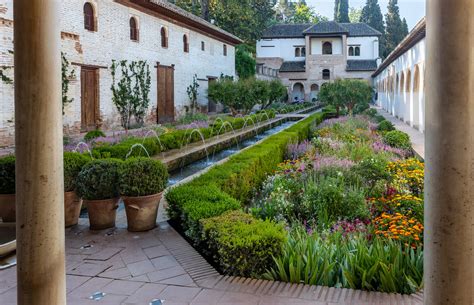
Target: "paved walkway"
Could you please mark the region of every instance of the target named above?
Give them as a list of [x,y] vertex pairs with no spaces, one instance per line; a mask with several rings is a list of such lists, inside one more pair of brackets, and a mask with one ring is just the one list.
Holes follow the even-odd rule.
[[[165,305],[266,305],[285,304],[312,305],[336,305],[355,304],[359,305],[402,304],[422,304],[422,295],[403,296],[395,294],[375,293],[345,289],[285,283],[236,277],[222,276],[172,228],[165,222],[152,231],[143,233],[127,233],[124,212],[120,211],[118,216],[117,229],[101,231],[89,231],[87,219],[80,219],[79,225],[66,231],[66,247],[67,293],[68,305],[83,305],[92,304],[115,305],[119,304],[134,305],[155,305],[152,301],[158,299],[165,300]],[[16,305],[16,266],[0,272],[0,304]],[[105,293],[102,299],[95,301],[90,298],[97,292]]]
[[406,133],[410,136],[412,143],[413,148],[420,158],[424,159],[425,153],[424,155],[425,149],[424,151],[425,145],[424,138],[424,134],[415,128],[412,127],[401,120],[393,116],[389,113],[383,109],[379,107],[372,107],[377,109],[378,113],[385,117],[386,119],[394,124],[397,129]]

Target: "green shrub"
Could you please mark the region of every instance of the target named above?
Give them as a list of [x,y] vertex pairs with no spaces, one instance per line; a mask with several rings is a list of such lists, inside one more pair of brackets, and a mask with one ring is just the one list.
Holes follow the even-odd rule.
[[155,160],[148,158],[131,158],[121,163],[119,170],[119,183],[120,193],[125,196],[136,197],[152,195],[162,192],[166,187],[168,180],[168,173],[166,168],[159,160]]
[[94,131],[89,131],[84,137],[84,141],[89,142],[90,142],[95,139],[100,137],[104,137],[106,136],[104,132],[100,130],[92,130]]
[[399,148],[402,149],[411,149],[411,143],[409,135],[401,131],[395,130],[385,133],[383,139],[384,143],[393,147]]
[[197,113],[191,114],[189,113],[182,117],[178,120],[178,124],[189,124],[196,121],[204,121],[204,122],[208,121],[209,117],[205,114],[201,113]]
[[376,122],[379,123],[386,120],[385,117],[379,114],[377,114],[373,117]]
[[379,181],[383,180],[387,180],[390,178],[390,174],[386,168],[388,161],[386,158],[378,154],[366,157],[353,167],[353,171],[363,178],[366,185],[369,189],[373,189]]
[[417,292],[423,286],[423,251],[421,247],[416,250],[397,242],[377,239],[370,241],[363,237],[345,238],[338,234],[332,234],[328,236],[321,236],[317,235],[309,236],[303,229],[292,233],[285,244],[281,256],[275,256],[275,267],[271,269],[263,276],[268,279],[285,281],[298,284],[302,283],[306,284],[348,288],[393,293],[411,294]]
[[0,158],[0,194],[15,194],[15,156],[8,156]]
[[118,171],[122,161],[117,159],[104,159],[102,160],[94,160],[85,165],[79,174],[76,181],[77,192],[79,196],[86,200],[101,200],[114,198],[119,195],[118,178]]
[[92,160],[90,159],[91,158],[79,153],[69,152],[64,152],[64,188],[65,192],[75,191],[76,187],[76,181],[77,177],[85,164]]
[[283,245],[286,240],[286,232],[282,226],[269,221],[265,221],[254,219],[251,215],[238,211],[232,211],[217,217],[208,219],[202,220],[204,238],[207,242],[207,246],[211,253],[214,253],[214,258],[223,272],[230,275],[243,276],[260,276],[264,271],[273,266],[273,257],[278,257],[281,253]]
[[356,114],[361,114],[365,112],[366,110],[370,109],[369,103],[367,102],[364,102],[356,104],[353,110],[353,113]]
[[310,182],[306,188],[304,198],[304,205],[308,207],[311,215],[316,215],[319,225],[329,225],[330,223],[339,219],[368,219],[369,213],[365,198],[365,191],[359,187],[345,184],[343,177],[321,177],[314,181]]
[[395,126],[389,121],[387,120],[383,120],[385,121],[380,122],[377,129],[382,132],[387,132],[395,130]]
[[362,113],[368,116],[373,118],[374,117],[378,114],[377,110],[373,108],[368,108],[370,109],[367,109]]

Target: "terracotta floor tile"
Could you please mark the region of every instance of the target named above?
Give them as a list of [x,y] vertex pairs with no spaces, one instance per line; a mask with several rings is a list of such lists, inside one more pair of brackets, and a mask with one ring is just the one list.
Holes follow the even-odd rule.
[[100,251],[87,257],[87,260],[92,260],[105,261],[109,259],[123,250],[123,248],[106,247]]
[[101,291],[107,293],[121,295],[125,295],[129,296],[135,293],[140,287],[144,285],[143,283],[139,282],[128,281],[122,280],[114,280],[102,288]]
[[113,281],[112,279],[98,278],[92,278],[77,288],[74,289],[68,294],[72,296],[70,297],[85,298],[89,298],[92,294],[96,292],[100,292],[102,288]]
[[142,286],[133,294],[128,297],[124,302],[126,304],[148,304],[154,299],[158,298],[159,294],[168,286],[164,285],[151,283],[147,283]]
[[[165,300],[168,301],[191,302],[201,290],[200,288],[183,287],[173,286],[169,286],[160,294],[160,298]],[[165,303],[168,304],[170,303]]]
[[155,269],[152,263],[147,259],[145,260],[133,263],[127,265],[128,270],[130,271],[131,275],[135,277],[138,276],[149,273],[154,271]]
[[101,273],[105,271],[113,265],[108,264],[98,263],[93,263],[85,262],[67,271],[67,274],[71,275],[88,276],[96,276]]
[[166,279],[159,282],[160,283],[170,285],[183,286],[194,287],[198,287],[193,280],[188,274],[184,274],[179,276]]
[[166,269],[160,270],[148,273],[147,275],[151,282],[158,282],[164,280],[181,275],[186,274],[186,271],[180,266],[177,266]]
[[191,304],[194,305],[218,305],[220,300],[225,293],[224,291],[220,291],[209,289],[204,289],[192,300]]
[[177,266],[179,266],[178,262],[176,260],[173,256],[169,255],[167,256],[158,257],[156,258],[151,260],[151,261],[157,270],[160,270],[169,268]]
[[66,285],[67,291],[68,293],[73,290],[80,286],[86,282],[91,279],[91,277],[83,276],[70,275],[66,275]]
[[164,245],[158,245],[160,246],[156,246],[144,249],[144,253],[146,254],[149,259],[152,259],[163,256],[171,255]]

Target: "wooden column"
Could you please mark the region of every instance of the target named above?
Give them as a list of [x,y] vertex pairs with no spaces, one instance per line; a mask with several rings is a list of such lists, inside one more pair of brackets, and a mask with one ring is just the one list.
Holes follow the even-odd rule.
[[61,1],[55,0],[14,0],[15,110],[16,156],[16,189],[18,305],[66,305],[65,278],[65,243],[64,232],[62,123],[60,35],[59,8]]
[[473,257],[474,237],[473,233],[474,215],[474,51],[474,1],[470,0],[447,1],[443,0],[428,0],[427,5],[427,24],[426,103],[426,175],[425,186],[425,284],[424,295],[426,305],[472,305],[474,290],[474,264]]

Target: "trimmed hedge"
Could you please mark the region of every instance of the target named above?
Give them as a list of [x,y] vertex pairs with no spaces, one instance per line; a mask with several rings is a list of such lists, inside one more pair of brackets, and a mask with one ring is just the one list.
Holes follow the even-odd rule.
[[115,159],[105,159],[103,160],[94,160],[86,164],[82,169],[77,178],[76,183],[77,192],[79,196],[86,200],[102,200],[115,198],[119,196],[119,191],[118,170],[122,162],[121,160]]
[[135,197],[152,195],[160,193],[165,189],[167,184],[169,175],[166,168],[161,161],[148,158],[130,158],[121,164],[118,171],[120,193],[125,196]]
[[0,158],[0,194],[15,194],[15,156],[8,156]]
[[[200,134],[196,132],[193,133],[186,130],[174,130],[159,136],[161,144],[154,138],[148,138],[144,140],[141,138],[129,138],[117,144],[106,144],[93,148],[92,153],[95,159],[110,158],[125,159],[131,148],[134,144],[143,144],[150,156],[156,155],[161,152],[184,147],[188,142],[191,143],[202,141]],[[218,121],[206,128],[197,128],[206,140],[207,139],[217,135],[218,132],[224,133],[226,128],[222,128],[223,123]],[[275,111],[271,110],[265,110],[266,116],[261,112],[248,116],[253,120],[247,120],[247,126],[251,126],[258,121],[267,121],[267,114],[269,119],[275,118]],[[223,121],[231,123],[235,130],[242,128],[245,124],[245,118],[228,118]],[[130,156],[135,157],[145,156],[143,149],[137,147],[133,151]]]
[[273,257],[277,257],[281,254],[283,246],[286,241],[286,233],[282,225],[275,224],[274,222],[255,219],[250,215],[240,211],[231,211],[217,217],[206,219],[201,221],[203,228],[203,237],[207,242],[209,251],[213,254],[213,257],[224,273],[231,275],[248,276],[261,276],[270,267],[274,264]]
[[76,181],[77,177],[84,166],[86,164],[91,161],[90,157],[79,153],[71,152],[64,152],[64,188],[65,192],[75,191],[76,187]]
[[[168,215],[176,223],[180,224],[186,235],[192,239],[194,243],[208,249],[212,254],[222,258],[216,260],[224,270],[228,270],[231,274],[248,275],[257,269],[249,263],[245,265],[242,261],[242,267],[230,270],[227,266],[227,262],[239,258],[234,256],[237,250],[230,246],[231,241],[221,237],[209,241],[209,234],[202,235],[202,220],[220,215],[227,211],[237,210],[251,197],[253,193],[284,158],[288,143],[299,141],[309,137],[313,125],[321,123],[324,117],[324,113],[317,113],[301,121],[282,132],[269,137],[264,141],[229,158],[227,162],[212,168],[206,173],[186,184],[175,187],[168,191],[165,196],[168,202]],[[260,243],[260,226],[272,228],[274,224],[266,222],[256,224],[252,222],[252,227],[247,227],[244,223],[232,228],[231,233],[249,235],[244,237],[234,237],[239,243],[243,241]],[[267,261],[258,247],[251,246],[244,251],[248,251],[241,260],[248,256],[256,260]],[[225,242],[222,251],[216,252],[211,243]],[[272,252],[275,248],[269,248]],[[231,251],[227,254],[223,252]]]

